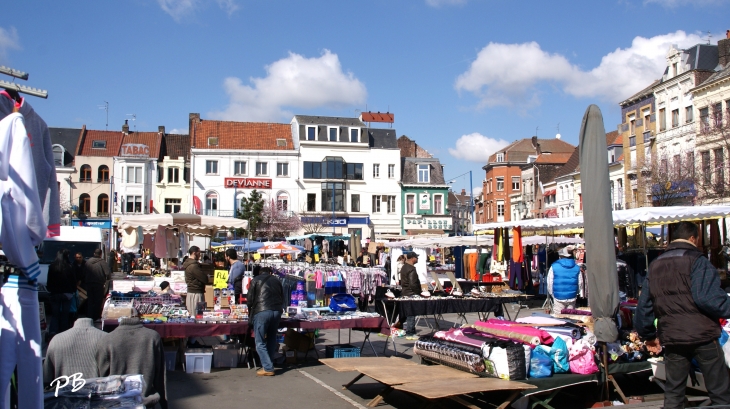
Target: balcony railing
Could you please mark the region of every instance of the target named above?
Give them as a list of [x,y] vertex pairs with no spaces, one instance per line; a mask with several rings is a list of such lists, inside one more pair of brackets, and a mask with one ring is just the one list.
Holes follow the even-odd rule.
[[97,212],[97,217],[103,217],[107,218],[109,217],[109,213],[107,212]]
[[204,214],[208,216],[225,217],[234,217],[234,213],[236,213],[232,210],[226,210],[208,209],[204,209]]

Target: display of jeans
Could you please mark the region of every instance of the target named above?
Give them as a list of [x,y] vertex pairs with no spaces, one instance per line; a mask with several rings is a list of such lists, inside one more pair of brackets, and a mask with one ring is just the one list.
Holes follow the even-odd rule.
[[703,375],[706,389],[713,405],[730,405],[730,380],[723,352],[719,344],[716,340],[703,345],[669,345],[664,347],[665,355],[664,359],[666,374],[664,409],[684,408],[687,377],[692,369],[692,359],[696,361]]
[[519,262],[509,261],[509,287],[513,289],[522,290],[527,286],[528,281],[528,277],[527,273],[523,267],[523,263]]
[[43,408],[41,352],[41,339],[38,313],[39,309],[37,288],[34,281],[29,281],[23,276],[11,275],[0,291],[0,408],[4,409],[5,397],[11,377],[17,365],[17,378],[19,408]]
[[73,296],[72,294],[59,293],[61,294],[53,294],[50,296],[51,306],[51,318],[49,330],[50,334],[57,334],[66,330],[70,327],[71,304]]
[[274,369],[272,361],[274,355],[278,350],[279,345],[277,340],[278,328],[282,313],[281,311],[265,310],[255,314],[253,321],[256,350],[259,356],[261,364],[265,371],[272,373]]
[[407,316],[405,320],[405,327],[406,335],[416,335],[416,316]]

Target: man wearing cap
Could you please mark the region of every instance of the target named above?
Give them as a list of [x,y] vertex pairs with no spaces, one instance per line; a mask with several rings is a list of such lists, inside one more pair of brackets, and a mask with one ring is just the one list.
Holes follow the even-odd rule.
[[575,304],[579,290],[582,286],[582,276],[580,273],[580,267],[573,258],[573,246],[567,246],[559,250],[558,254],[560,259],[552,264],[548,272],[547,280],[548,292],[553,298],[553,314],[561,314],[562,309],[570,309],[575,308]]
[[[414,252],[410,252],[406,254],[405,263],[400,271],[400,281],[402,288],[401,296],[407,297],[422,293],[421,292],[421,286],[417,271],[414,265],[418,262],[418,254]],[[415,320],[416,316],[406,317],[405,327],[406,335],[408,337],[412,337],[416,336]]]

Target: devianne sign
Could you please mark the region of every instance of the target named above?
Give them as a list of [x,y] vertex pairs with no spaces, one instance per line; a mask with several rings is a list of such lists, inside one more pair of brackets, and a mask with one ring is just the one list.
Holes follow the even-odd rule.
[[272,179],[258,178],[227,177],[223,179],[225,188],[240,188],[263,189],[272,189]]

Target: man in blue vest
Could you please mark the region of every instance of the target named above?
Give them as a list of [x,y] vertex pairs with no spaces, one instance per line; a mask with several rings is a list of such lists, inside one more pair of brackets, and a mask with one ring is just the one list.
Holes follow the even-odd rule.
[[580,267],[573,258],[573,246],[566,246],[558,251],[559,260],[553,263],[549,269],[547,278],[548,292],[553,299],[553,314],[560,314],[563,309],[573,309],[583,281],[580,272]]

